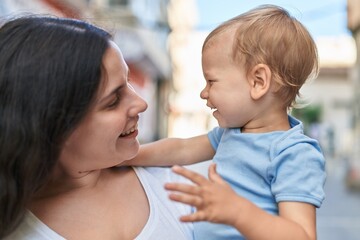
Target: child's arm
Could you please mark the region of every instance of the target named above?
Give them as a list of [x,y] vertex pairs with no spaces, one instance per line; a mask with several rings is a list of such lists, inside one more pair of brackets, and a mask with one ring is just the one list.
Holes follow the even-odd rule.
[[206,134],[194,137],[185,139],[175,138],[168,138],[145,144],[140,146],[139,154],[133,159],[129,161],[123,163],[127,165],[140,166],[161,166],[182,165],[186,165],[212,159],[215,153],[215,151],[211,145],[207,135]]
[[265,240],[277,239],[275,240],[287,239],[300,240],[312,239],[316,239],[316,222],[315,207],[310,204],[298,202],[285,202],[279,203],[279,216],[275,216],[268,213],[258,207],[246,199],[236,194],[231,188],[216,172],[214,164],[209,167],[209,180],[201,175],[187,169],[177,166],[173,167],[174,172],[183,176],[191,180],[196,185],[192,185],[177,183],[172,183],[166,184],[165,189],[180,192],[170,194],[170,199],[197,207],[197,211],[193,214],[181,217],[181,221],[187,222],[200,221],[209,221],[215,223],[220,223],[234,226],[247,239]]

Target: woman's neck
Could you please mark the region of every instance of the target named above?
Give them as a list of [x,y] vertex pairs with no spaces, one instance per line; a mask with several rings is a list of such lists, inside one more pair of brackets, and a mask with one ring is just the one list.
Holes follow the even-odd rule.
[[76,191],[80,191],[86,189],[91,189],[96,188],[99,182],[103,176],[106,170],[99,170],[83,173],[78,176],[74,176],[65,171],[60,167],[55,167],[55,168],[49,179],[44,186],[40,188],[38,192],[36,193],[35,198],[39,199],[40,198],[45,198],[67,193],[68,192]]

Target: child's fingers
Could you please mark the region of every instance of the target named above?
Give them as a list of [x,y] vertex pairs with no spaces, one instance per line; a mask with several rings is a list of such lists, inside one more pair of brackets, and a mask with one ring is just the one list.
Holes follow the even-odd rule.
[[166,190],[175,191],[187,194],[194,195],[199,195],[200,191],[200,189],[198,186],[194,185],[179,183],[166,183],[164,186]]
[[222,184],[226,182],[221,178],[221,177],[216,171],[216,164],[214,163],[209,166],[208,171],[209,180],[215,182]]
[[201,206],[202,202],[202,200],[200,197],[191,195],[183,194],[171,193],[170,195],[169,193],[169,198],[174,201],[190,205],[196,207],[197,207]]
[[197,173],[193,171],[187,169],[183,167],[177,166],[173,166],[172,168],[173,172],[174,172],[188,179],[194,183],[200,185],[205,184],[208,180],[200,174]]
[[202,213],[200,212],[195,212],[195,213],[188,215],[182,216],[180,217],[180,221],[185,222],[191,222],[204,221],[205,219]]

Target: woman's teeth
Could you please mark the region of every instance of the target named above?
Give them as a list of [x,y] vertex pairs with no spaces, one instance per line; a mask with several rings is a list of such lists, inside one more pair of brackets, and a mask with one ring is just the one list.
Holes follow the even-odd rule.
[[137,124],[136,126],[127,131],[120,134],[120,137],[123,137],[132,133],[136,130],[137,130]]

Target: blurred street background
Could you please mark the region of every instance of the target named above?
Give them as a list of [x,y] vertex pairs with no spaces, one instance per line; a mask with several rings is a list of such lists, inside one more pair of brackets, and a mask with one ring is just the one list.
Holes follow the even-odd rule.
[[[360,45],[360,0],[275,0],[271,1],[253,0],[77,0],[0,0],[0,23],[14,16],[34,13],[81,19],[91,22],[103,27],[113,33],[115,42],[119,45],[130,69],[131,82],[136,90],[149,104],[148,110],[141,116],[139,140],[144,143],[166,137],[187,137],[205,133],[217,124],[199,94],[205,83],[201,69],[201,49],[203,41],[209,32],[220,23],[261,4],[275,4],[285,8],[308,28],[315,40],[318,47],[320,62],[320,73],[316,79],[307,83],[301,90],[303,108],[292,110],[292,114],[303,121],[308,135],[319,140],[327,160],[326,200],[318,211],[318,240],[360,240],[360,73],[359,49]],[[208,162],[190,167],[206,175]]]
[[318,239],[321,240],[355,240],[360,239],[360,210],[359,206],[360,196],[360,192],[347,189],[344,183],[344,178],[346,174],[346,165],[340,161],[334,160],[328,160],[328,177],[325,188],[326,194],[326,198],[322,206],[318,211],[317,219]]

